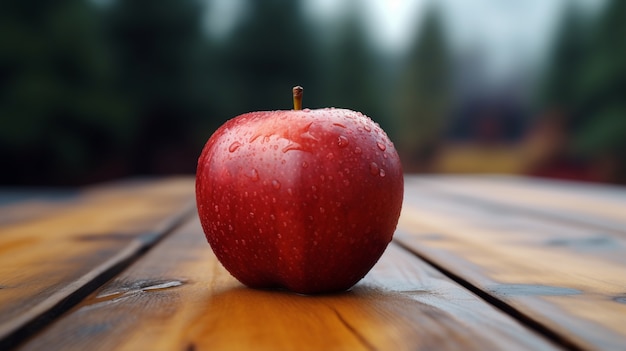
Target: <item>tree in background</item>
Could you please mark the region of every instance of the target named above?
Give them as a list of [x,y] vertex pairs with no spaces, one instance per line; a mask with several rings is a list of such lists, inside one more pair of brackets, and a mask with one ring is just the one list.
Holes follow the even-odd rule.
[[626,183],[626,101],[623,96],[626,89],[626,23],[626,1],[612,0],[607,5],[597,22],[593,30],[584,68],[579,72],[580,78],[580,91],[579,95],[581,100],[580,114],[577,119],[574,131],[574,149],[585,156],[595,158],[598,171],[605,173],[608,181]]
[[542,97],[542,106],[550,113],[544,114],[544,119],[556,118],[564,130],[565,138],[561,157],[577,164],[575,168],[566,170],[570,173],[583,172],[575,178],[626,183],[626,116],[626,102],[623,94],[626,89],[626,48],[623,44],[626,40],[626,24],[623,20],[626,13],[626,2],[617,0],[608,3],[601,14],[590,25],[584,21],[579,10],[572,6],[566,12],[555,44],[547,74]]
[[203,55],[207,55],[207,39],[202,31],[202,6],[196,0],[118,0],[107,6],[104,10],[109,42],[116,55],[115,59],[119,66],[117,87],[131,103],[133,117],[127,122],[135,127],[134,144],[129,148],[131,173],[156,173],[193,172],[201,144],[192,137],[199,122],[211,114],[210,88],[197,79],[209,79],[200,74],[203,61]]
[[440,138],[444,128],[449,107],[451,90],[450,81],[450,58],[438,10],[432,6],[427,13],[421,29],[414,43],[410,48],[400,71],[395,98],[395,115],[398,133],[397,140],[399,151],[406,157],[403,161],[407,170],[426,170],[430,158],[436,143]]
[[78,184],[138,174],[193,173],[201,147],[214,130],[226,120],[247,111],[291,108],[290,88],[297,84],[305,86],[305,107],[317,108],[333,105],[361,110],[385,124],[386,116],[378,101],[385,100],[378,92],[384,89],[376,85],[379,70],[370,59],[374,54],[360,25],[347,25],[339,45],[329,48],[327,62],[323,58],[327,48],[321,48],[319,34],[315,33],[302,10],[302,1],[276,0],[248,1],[235,29],[222,41],[214,41],[203,30],[202,21],[205,14],[199,0],[115,0],[100,2],[85,0],[63,0],[54,4],[35,0],[3,2],[0,9],[0,74],[0,113],[12,118],[0,131],[0,148],[8,150],[5,164],[11,171],[2,175],[4,183],[57,184]]
[[7,0],[0,4],[0,115],[3,121],[0,130],[0,149],[3,155],[3,171],[0,176],[0,183],[23,184],[37,184],[43,180],[55,184],[67,184],[100,179],[104,172],[115,173],[115,169],[102,170],[101,165],[110,164],[122,145],[129,143],[131,131],[125,120],[128,116],[126,101],[114,89],[112,77],[115,70],[107,47],[103,45],[101,25],[96,9],[91,2],[82,0],[43,1],[39,0]]
[[385,63],[379,52],[373,45],[367,34],[363,15],[359,9],[361,9],[357,0],[352,0],[347,6],[353,10],[347,13],[338,28],[336,35],[330,43],[325,57],[321,76],[324,86],[324,105],[351,109],[359,111],[367,115],[380,124],[386,131],[391,124],[390,120],[392,117],[385,103],[388,91],[385,80]]
[[589,28],[581,11],[576,4],[572,2],[566,5],[549,60],[548,68],[546,72],[541,90],[541,104],[555,110],[560,110],[559,114],[571,115],[575,113],[579,107],[578,101],[579,95],[579,78],[577,73],[584,68],[586,55],[588,50],[586,38]]
[[226,118],[231,118],[241,113],[262,110],[291,109],[291,86],[300,85],[305,88],[304,107],[314,107],[321,103],[319,99],[320,89],[316,86],[317,62],[316,40],[302,11],[301,1],[287,0],[267,0],[261,1],[247,0],[245,13],[229,37],[221,43],[219,62],[220,72],[215,76],[221,87],[219,94],[216,98],[221,101],[223,108],[219,113]]
[[538,100],[541,106],[541,112],[537,117],[526,141],[527,157],[526,163],[527,171],[530,175],[582,180],[589,180],[590,175],[585,166],[576,156],[571,149],[571,136],[575,121],[580,112],[580,80],[579,72],[585,68],[585,61],[589,52],[588,43],[589,23],[588,19],[576,3],[566,3],[556,34],[554,44],[548,58],[548,63],[538,90]]

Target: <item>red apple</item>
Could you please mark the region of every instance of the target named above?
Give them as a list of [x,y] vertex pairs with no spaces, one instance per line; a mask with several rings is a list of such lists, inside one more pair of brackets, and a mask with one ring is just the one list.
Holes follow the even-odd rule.
[[196,178],[196,192],[199,217],[207,239],[218,259],[229,272],[242,283],[252,288],[285,288],[298,293],[307,294],[335,292],[348,289],[358,282],[375,264],[391,240],[399,218],[403,196],[403,175],[400,160],[391,141],[379,125],[361,113],[345,109],[299,110],[301,90],[294,89],[294,110],[270,111],[246,113],[228,121],[213,134],[205,146],[199,159]]

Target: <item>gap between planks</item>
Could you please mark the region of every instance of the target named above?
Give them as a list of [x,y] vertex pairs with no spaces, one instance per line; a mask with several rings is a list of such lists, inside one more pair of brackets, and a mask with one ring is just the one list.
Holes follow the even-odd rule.
[[[594,222],[606,219],[615,225],[620,218],[606,218],[592,211],[583,216],[583,223],[566,220],[566,216],[552,216],[552,211],[545,212],[531,208],[525,212],[528,203],[518,204],[509,199],[501,200],[490,193],[481,198],[478,193],[466,194],[464,189],[444,188],[443,182],[432,189],[429,182],[418,182],[419,178],[415,178],[406,189],[411,196],[406,197],[401,220],[411,218],[395,237],[397,242],[461,285],[472,291],[489,303],[571,350],[604,349],[615,347],[623,340],[623,333],[616,329],[623,317],[619,311],[624,309],[621,304],[609,305],[620,301],[622,280],[619,270],[623,265],[624,231],[604,230],[608,233],[598,238],[610,240],[610,251],[582,250],[576,243],[594,243],[588,239],[598,239]],[[539,293],[525,297],[489,289],[492,284],[506,284],[546,285],[565,286],[559,294],[546,294],[544,300]],[[559,261],[574,256],[595,259],[583,267],[575,265],[576,261]],[[569,204],[552,199],[552,204],[562,206],[561,210],[567,212]],[[598,199],[593,211],[607,207]],[[465,201],[457,201],[456,193],[463,193]],[[521,252],[534,259],[521,261]],[[624,197],[616,197],[612,202],[623,201]],[[505,266],[497,266],[496,258]],[[557,301],[557,295],[566,296]],[[585,208],[579,206],[580,215]],[[541,198],[531,200],[541,203]],[[433,236],[433,231],[442,233]],[[573,296],[567,296],[570,290]]]
[[0,350],[7,350],[15,348],[45,327],[53,322],[96,290],[123,271],[148,252],[153,247],[195,215],[195,200],[189,202],[183,209],[165,222],[162,229],[155,231],[149,231],[132,240],[123,250],[100,265],[91,270],[78,279],[72,282],[65,288],[54,293],[33,307],[27,312],[12,320],[11,324],[6,324],[0,327]]
[[399,240],[393,240],[399,246],[417,257],[450,279],[479,297],[484,301],[499,310],[515,319],[528,328],[532,330],[549,341],[554,343],[568,350],[575,351],[583,351],[586,350],[573,343],[563,336],[509,304],[484,290],[458,275],[447,269],[433,260],[426,256],[421,254],[410,246]]

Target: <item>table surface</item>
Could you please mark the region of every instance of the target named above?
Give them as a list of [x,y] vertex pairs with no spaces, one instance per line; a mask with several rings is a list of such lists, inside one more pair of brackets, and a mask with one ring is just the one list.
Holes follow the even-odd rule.
[[626,188],[505,176],[406,176],[404,208],[393,241],[371,272],[350,291],[334,295],[304,296],[281,291],[254,290],[243,287],[222,268],[204,238],[195,210],[193,177],[126,180],[73,190],[0,189],[0,350],[288,350],[626,350]]

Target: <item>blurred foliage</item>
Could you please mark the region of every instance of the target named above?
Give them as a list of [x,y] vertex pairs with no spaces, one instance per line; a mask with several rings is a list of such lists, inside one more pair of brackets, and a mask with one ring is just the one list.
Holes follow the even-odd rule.
[[444,130],[450,104],[450,98],[451,88],[450,83],[451,61],[441,22],[440,15],[437,8],[433,7],[427,14],[421,31],[410,47],[402,65],[403,69],[399,77],[394,96],[394,107],[396,128],[399,132],[397,140],[403,156],[405,165],[421,165],[426,168],[431,161],[436,144],[441,137]]
[[544,89],[543,104],[545,108],[560,111],[556,114],[565,120],[564,125],[567,135],[571,135],[566,146],[566,151],[570,157],[581,159],[592,166],[597,161],[608,165],[610,169],[603,180],[614,182],[626,183],[626,100],[623,95],[626,90],[626,26],[626,1],[612,0],[605,7],[599,17],[589,24],[582,20],[582,13],[574,6],[570,6],[566,12],[555,46]]
[[546,106],[550,106],[561,109],[573,109],[577,108],[580,89],[576,74],[572,74],[584,68],[585,55],[588,49],[586,40],[583,40],[588,32],[588,24],[585,20],[581,11],[574,2],[570,2],[566,6],[560,26],[557,33],[557,38],[553,47],[550,59],[549,66],[542,89],[541,103]]
[[338,33],[327,50],[328,56],[321,69],[325,72],[323,92],[323,106],[332,106],[352,109],[363,113],[375,119],[386,130],[391,130],[391,121],[393,117],[387,104],[390,96],[389,83],[385,81],[386,69],[384,58],[380,57],[370,43],[366,33],[367,25],[362,14],[359,10],[359,0],[349,0],[350,8],[358,9],[347,14],[346,18],[341,22]]
[[48,181],[48,173],[54,172],[54,179],[76,182],[83,171],[88,168],[94,169],[118,152],[131,140],[133,126],[126,122],[129,112],[127,102],[114,88],[113,73],[115,69],[108,58],[110,53],[103,43],[101,23],[93,5],[81,0],[63,0],[53,2],[38,0],[6,0],[0,6],[0,116],[2,123],[0,130],[0,149],[4,151],[2,181],[11,183]]
[[212,71],[207,72],[202,66],[211,66],[209,44],[202,32],[202,7],[196,0],[161,0],[156,2],[148,0],[126,0],[114,2],[103,9],[102,16],[106,24],[105,34],[113,54],[113,59],[118,68],[116,78],[116,90],[123,94],[131,108],[132,113],[127,120],[134,128],[133,142],[126,156],[130,172],[145,174],[179,172],[194,172],[197,146],[191,137],[200,122],[213,112],[206,100],[210,98]]
[[318,54],[315,43],[316,38],[302,10],[301,1],[267,0],[261,1],[247,0],[244,13],[240,23],[222,43],[218,53],[220,71],[216,77],[220,86],[219,99],[225,103],[223,113],[229,118],[245,112],[264,110],[291,109],[291,86],[300,85],[305,86],[305,105],[318,104],[323,102],[316,96],[321,92],[316,87],[316,81]]
[[[339,17],[330,32],[306,13],[304,0],[242,0],[243,10],[232,30],[222,37],[209,33],[205,22],[211,1],[195,0],[60,0],[52,2],[39,0],[6,0],[0,3],[0,151],[3,163],[0,184],[76,185],[133,175],[193,173],[200,150],[213,131],[228,119],[249,111],[291,108],[291,86],[305,86],[304,107],[343,107],[361,111],[380,123],[395,142],[407,171],[437,171],[432,166],[446,140],[443,131],[450,127],[454,88],[455,61],[437,5],[427,8],[421,25],[406,51],[391,56],[372,43],[361,1],[343,0],[350,11]],[[590,168],[601,159],[609,175],[599,180],[626,182],[626,104],[622,94],[626,87],[625,1],[612,0],[599,16],[589,23],[574,5],[566,10],[542,86],[538,110],[544,112],[538,122],[557,116],[565,131],[563,154],[582,160]],[[481,155],[482,149],[456,145],[450,159],[464,158],[467,150],[480,150],[472,159],[487,163],[494,157]],[[506,137],[499,141],[516,155],[525,154]],[[467,126],[481,123],[472,110],[465,109]],[[492,168],[471,165],[463,161],[469,171]],[[522,108],[514,107],[514,114],[529,116]],[[524,170],[521,162],[508,168]],[[468,140],[477,137],[468,131]]]

